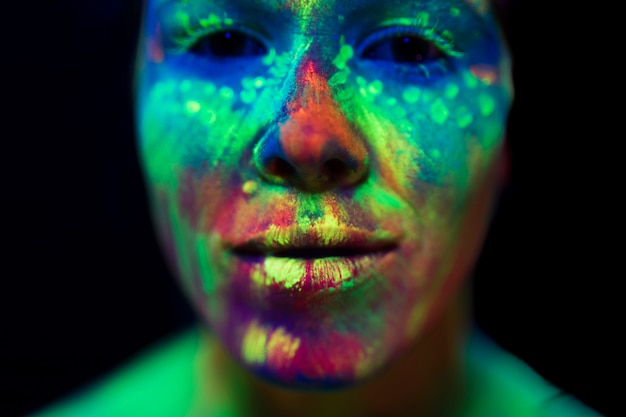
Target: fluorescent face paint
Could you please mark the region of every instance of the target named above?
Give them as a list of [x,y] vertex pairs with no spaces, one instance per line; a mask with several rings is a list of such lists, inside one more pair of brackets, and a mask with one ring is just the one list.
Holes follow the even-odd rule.
[[398,357],[423,334],[446,306],[473,264],[488,220],[495,184],[494,175],[511,98],[508,58],[495,23],[482,2],[458,0],[372,2],[368,0],[336,1],[315,0],[161,1],[148,1],[138,71],[137,118],[140,150],[159,236],[185,291],[199,313],[231,353],[248,368],[272,380],[289,385],[345,385],[368,377]]

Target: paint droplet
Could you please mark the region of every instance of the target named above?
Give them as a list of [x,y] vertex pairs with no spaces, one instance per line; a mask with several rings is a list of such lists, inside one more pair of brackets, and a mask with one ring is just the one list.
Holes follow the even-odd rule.
[[333,61],[333,63],[338,69],[342,69],[346,67],[348,61],[353,57],[354,53],[353,48],[349,45],[345,44],[341,46],[341,47],[339,52],[337,56]]
[[444,94],[446,98],[450,99],[454,99],[457,95],[459,91],[459,86],[453,83],[451,83],[446,86]]
[[347,81],[348,73],[349,75],[349,71],[346,67],[345,69],[336,73],[327,81],[330,86],[334,86],[338,85],[343,84]]
[[183,80],[180,84],[179,88],[180,92],[185,93],[191,90],[191,81],[189,80]]
[[217,117],[214,111],[212,110],[207,110],[205,118],[206,123],[211,124],[213,124],[215,121]]
[[204,93],[208,95],[213,95],[211,94],[215,93],[216,89],[215,85],[211,83],[209,83],[205,85],[203,89]]
[[451,7],[450,12],[452,16],[457,17],[460,15],[460,11],[459,8],[455,7]]
[[245,89],[249,89],[253,88],[253,79],[248,77],[244,77],[241,81],[241,83],[244,88]]
[[357,84],[362,87],[366,85],[367,83],[366,79],[361,76],[357,76],[356,79]]
[[429,16],[430,15],[426,12],[421,12],[417,14],[417,20],[420,24],[424,25],[424,27],[428,26]]
[[394,97],[389,97],[385,102],[386,105],[389,106],[393,106],[397,104],[397,99]]
[[234,94],[233,90],[229,87],[223,86],[225,87],[220,88],[219,93],[222,98],[226,100],[229,100],[233,98]]
[[488,95],[484,94],[481,94],[478,99],[481,110],[481,114],[484,116],[488,116],[494,112],[495,108],[495,103],[492,97]]
[[430,115],[433,120],[438,124],[442,124],[448,119],[449,115],[449,111],[448,109],[440,98],[439,98],[433,102],[433,103],[430,107]]
[[464,72],[464,79],[467,87],[472,89],[476,87],[478,85],[478,81],[476,77],[475,78],[471,72]]
[[441,153],[438,149],[434,149],[430,152],[433,159],[439,159],[441,157]]
[[370,83],[368,88],[369,92],[375,95],[378,95],[382,93],[383,89],[383,83],[379,80],[375,80]]
[[261,76],[259,76],[254,79],[254,86],[257,88],[262,88],[265,84],[265,78]]
[[406,109],[402,106],[395,106],[393,109],[393,111],[398,118],[402,118],[406,117],[407,113]]
[[252,89],[250,90],[242,90],[240,94],[241,101],[242,101],[247,104],[251,103],[255,100],[257,95],[256,90]]
[[255,193],[258,188],[257,182],[250,180],[248,181],[247,181],[243,184],[242,189],[243,193],[247,195],[251,195]]
[[473,116],[466,106],[461,106],[457,109],[456,114],[457,120],[459,127],[464,128],[470,125],[473,121]]
[[197,101],[189,100],[191,101],[187,101],[186,106],[187,111],[191,113],[196,113],[201,110],[201,105]]
[[415,103],[419,100],[421,93],[420,89],[416,87],[412,86],[411,86],[404,90],[404,91],[402,95],[404,101],[410,104],[414,104]]

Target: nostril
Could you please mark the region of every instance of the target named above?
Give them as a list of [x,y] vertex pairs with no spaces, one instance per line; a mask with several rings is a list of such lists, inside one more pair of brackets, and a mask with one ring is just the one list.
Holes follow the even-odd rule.
[[325,177],[331,179],[335,180],[346,176],[350,173],[346,163],[338,158],[332,158],[325,162],[322,167],[322,172]]
[[272,175],[282,178],[288,178],[293,177],[296,173],[296,169],[288,162],[285,159],[278,157],[273,158],[268,167],[268,172]]

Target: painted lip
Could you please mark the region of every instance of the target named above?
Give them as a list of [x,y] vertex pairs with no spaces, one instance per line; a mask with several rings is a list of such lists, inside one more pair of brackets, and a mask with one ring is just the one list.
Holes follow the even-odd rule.
[[254,234],[229,247],[230,253],[237,258],[242,268],[248,270],[251,281],[275,290],[288,290],[303,294],[318,293],[322,291],[353,287],[374,274],[374,270],[380,262],[398,249],[400,237],[390,232],[378,231],[374,232],[347,226],[336,225],[329,227],[320,227],[312,226],[303,230],[302,226],[288,227],[273,227],[266,231]]

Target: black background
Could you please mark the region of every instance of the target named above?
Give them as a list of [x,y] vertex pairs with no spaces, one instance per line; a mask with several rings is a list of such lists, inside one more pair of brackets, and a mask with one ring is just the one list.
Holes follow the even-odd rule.
[[[0,411],[1,416],[19,416],[59,399],[116,367],[151,344],[191,323],[193,316],[168,272],[156,244],[148,216],[147,200],[134,146],[131,83],[141,4],[137,1],[111,0],[23,2],[16,12],[5,9],[3,20],[3,73],[3,213],[3,273]],[[607,295],[614,287],[585,249],[601,243],[585,237],[584,213],[575,213],[577,199],[589,198],[591,185],[577,177],[575,191],[563,184],[572,182],[572,173],[591,168],[587,161],[572,161],[564,149],[574,144],[568,139],[585,126],[585,122],[562,75],[571,57],[553,46],[550,40],[559,36],[549,17],[541,18],[533,2],[515,2],[508,25],[515,62],[516,100],[508,129],[513,167],[475,274],[475,306],[478,323],[502,346],[520,357],[550,381],[607,415],[616,398],[610,393],[616,384],[609,380],[617,357],[608,351],[615,339],[617,319],[605,309]]]

